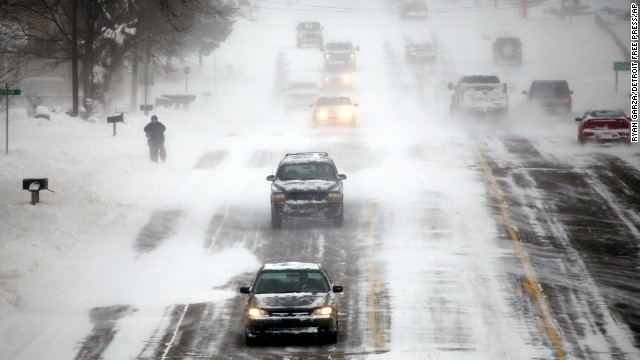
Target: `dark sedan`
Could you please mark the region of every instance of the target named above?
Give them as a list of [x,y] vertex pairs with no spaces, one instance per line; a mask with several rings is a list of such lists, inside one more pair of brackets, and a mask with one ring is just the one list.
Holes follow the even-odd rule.
[[343,291],[342,286],[333,286],[325,270],[320,265],[312,263],[287,262],[264,264],[260,269],[250,287],[241,287],[239,292],[249,295],[245,312],[245,340],[247,345],[254,345],[263,337],[280,334],[311,334],[323,341],[329,343],[337,343],[338,331],[338,302],[335,294]]

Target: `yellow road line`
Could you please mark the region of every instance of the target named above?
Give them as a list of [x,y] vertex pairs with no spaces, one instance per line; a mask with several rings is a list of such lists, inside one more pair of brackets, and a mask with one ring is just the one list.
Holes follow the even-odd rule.
[[533,297],[538,307],[541,318],[538,324],[550,339],[557,354],[558,359],[565,360],[566,358],[558,333],[553,323],[545,300],[542,294],[540,284],[538,283],[536,274],[525,253],[518,235],[514,228],[513,223],[509,215],[506,203],[503,195],[486,161],[477,149],[475,151],[479,162],[482,166],[483,174],[489,182],[497,200],[501,211],[501,216],[505,225],[508,229],[509,234],[516,252],[527,276],[527,280],[522,283],[524,290]]
[[373,239],[372,250],[373,256],[369,262],[368,271],[368,305],[369,331],[371,339],[371,343],[374,348],[378,348],[383,347],[384,341],[384,333],[377,330],[376,308],[375,304],[376,300],[376,295],[375,262],[375,257],[379,251],[375,239],[375,217],[373,208],[374,206],[373,202],[368,201],[367,205],[369,225],[368,228],[368,235],[369,239]]

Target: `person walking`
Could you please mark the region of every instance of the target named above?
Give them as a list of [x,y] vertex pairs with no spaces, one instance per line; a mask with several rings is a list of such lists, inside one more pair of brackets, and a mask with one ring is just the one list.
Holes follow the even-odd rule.
[[158,162],[158,155],[164,163],[166,159],[166,150],[164,144],[165,139],[164,134],[166,127],[162,123],[158,121],[158,117],[156,115],[152,115],[151,122],[144,127],[144,131],[148,140],[148,144],[150,153],[150,158],[152,162]]

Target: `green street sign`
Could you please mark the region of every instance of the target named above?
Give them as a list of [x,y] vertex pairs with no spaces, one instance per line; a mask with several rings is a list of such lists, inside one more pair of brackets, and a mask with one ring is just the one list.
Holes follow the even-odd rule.
[[614,62],[614,71],[630,71],[631,69],[631,62],[625,61],[627,62]]
[[21,95],[21,90],[19,89],[0,89],[0,95]]

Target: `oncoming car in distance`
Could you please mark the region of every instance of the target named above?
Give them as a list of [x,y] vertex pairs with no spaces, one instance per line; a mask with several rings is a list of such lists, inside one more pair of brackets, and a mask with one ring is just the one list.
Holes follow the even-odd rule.
[[338,323],[338,302],[335,294],[343,291],[343,287],[334,285],[321,265],[312,263],[292,262],[284,263],[267,263],[260,268],[250,286],[246,287],[240,287],[240,293],[249,295],[245,309],[245,341],[248,346],[256,345],[261,338],[271,335],[286,334],[307,334],[316,336],[322,341],[336,344],[339,330]]
[[340,61],[347,62],[350,67],[356,69],[356,52],[359,51],[359,47],[353,45],[351,41],[330,41],[325,44],[323,51],[323,55],[325,64],[334,61]]
[[343,96],[324,96],[318,98],[314,104],[310,105],[313,109],[312,117],[314,125],[339,125],[356,126],[356,113],[355,109],[358,105],[357,103],[353,103],[349,97]]
[[320,94],[321,90],[317,83],[314,81],[290,81],[283,89],[285,110],[291,110],[297,108],[302,108],[306,109],[310,101],[315,101]]
[[581,145],[590,142],[608,143],[609,142],[620,142],[629,143],[631,130],[630,127],[630,118],[625,114],[623,110],[617,109],[599,109],[597,110],[589,110],[585,112],[583,116],[575,119],[578,124],[578,141]]
[[281,228],[283,220],[298,218],[317,218],[331,220],[335,226],[339,227],[343,225],[344,218],[343,195],[343,186],[342,181],[348,178],[343,174],[339,174],[332,158],[325,152],[306,152],[302,153],[289,153],[281,160],[275,175],[269,175],[266,179],[271,182],[271,224],[273,228]]
[[421,42],[417,43],[411,43],[405,47],[405,56],[408,62],[413,64],[422,63],[434,63],[437,58],[437,53],[434,44],[427,42]]
[[323,70],[323,89],[328,91],[341,90],[349,90],[353,88],[353,72],[348,62],[342,61],[334,61],[325,63]]

